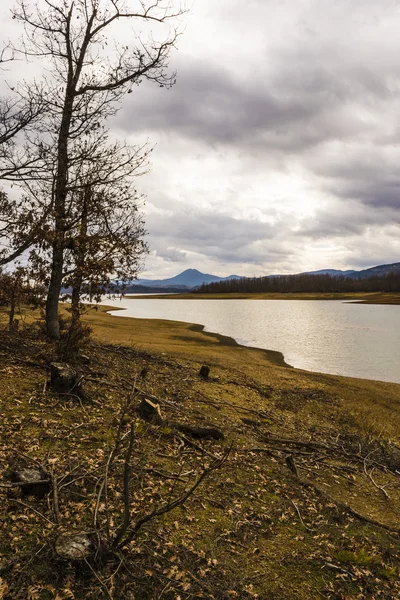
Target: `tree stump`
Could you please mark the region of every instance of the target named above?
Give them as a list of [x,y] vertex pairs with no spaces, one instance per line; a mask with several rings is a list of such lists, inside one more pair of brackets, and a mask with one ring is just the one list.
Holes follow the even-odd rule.
[[50,474],[40,469],[28,468],[15,471],[12,475],[13,482],[18,483],[22,493],[25,496],[32,495],[39,498],[42,498],[50,492],[52,483]]
[[144,398],[136,409],[136,412],[140,418],[149,422],[156,425],[162,425],[163,421],[159,405],[150,401],[148,398]]
[[87,355],[79,353],[78,358],[81,363],[85,365],[89,365],[91,361],[90,357]]
[[81,397],[84,397],[84,393],[80,382],[80,378],[75,370],[71,366],[66,363],[55,363],[51,363],[51,388],[57,393],[61,395],[73,395]]
[[210,369],[210,367],[206,365],[204,365],[200,368],[199,375],[201,378],[206,380],[209,379]]
[[296,463],[294,458],[293,455],[287,455],[285,459],[286,463],[286,464],[288,467],[296,477],[300,477],[299,476]]
[[74,561],[86,559],[90,554],[92,549],[92,543],[88,535],[84,533],[63,533],[58,536],[55,543],[55,550],[58,556],[64,559]]

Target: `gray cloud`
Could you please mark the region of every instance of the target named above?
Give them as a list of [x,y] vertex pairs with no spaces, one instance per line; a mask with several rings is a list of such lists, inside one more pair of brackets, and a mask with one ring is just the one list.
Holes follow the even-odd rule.
[[[163,213],[151,212],[148,216],[147,222],[150,233],[150,245],[163,260],[171,260],[171,249],[166,247],[168,240],[173,239],[175,244],[184,250],[186,255],[188,250],[198,255],[230,264],[240,262],[258,265],[267,264],[271,267],[278,261],[286,260],[290,254],[290,247],[281,237],[280,225],[273,225],[253,219],[234,218],[227,212],[212,213],[207,209],[201,209],[185,204],[175,203],[173,213],[167,216]],[[176,249],[172,255],[176,256]]]
[[197,0],[187,21],[188,27],[171,62],[178,72],[178,83],[169,91],[144,82],[129,95],[111,125],[114,133],[135,142],[148,138],[155,147],[152,172],[137,184],[148,195],[147,226],[152,253],[148,263],[153,276],[172,275],[181,267],[193,266],[197,260],[224,275],[234,271],[245,273],[290,272],[326,267],[348,268],[399,260],[400,156],[400,13],[395,0],[248,0]]
[[[331,266],[368,266],[381,259],[397,261],[400,251],[392,225],[399,223],[400,193],[400,125],[398,119],[400,104],[400,42],[398,36],[400,16],[392,0],[337,1],[303,0],[296,2],[272,0],[252,1],[251,6],[238,1],[221,1],[216,7],[205,0],[203,18],[210,30],[193,37],[200,47],[193,50],[189,43],[181,55],[177,54],[178,84],[168,92],[149,86],[130,97],[118,119],[118,125],[133,136],[145,134],[156,138],[166,184],[170,216],[149,214],[148,225],[159,256],[167,257],[169,247],[184,249],[188,261],[192,252],[224,264],[264,266],[265,270],[298,270],[301,264],[325,266],[332,260],[340,261]],[[190,175],[182,170],[182,185],[176,175],[168,187],[170,172],[181,167],[180,161],[190,155],[196,156],[206,184],[203,196],[215,193],[220,202],[208,204],[205,209],[192,207],[199,197],[198,189],[186,205],[170,203]],[[263,212],[274,206],[281,212],[265,224],[257,217],[252,221],[239,215],[233,218],[235,208],[249,201],[246,186],[259,186],[255,203]],[[221,168],[220,181],[229,176],[228,186],[233,189],[231,203],[218,187],[218,176],[210,168],[210,155]],[[277,193],[271,183],[280,174],[286,177],[290,192]],[[305,189],[291,189],[290,182],[293,173],[306,183]],[[301,206],[308,203],[308,194],[312,199],[312,208],[301,214]],[[210,178],[216,184],[206,189]],[[227,162],[236,166],[225,171]]]
[[[161,257],[163,260],[168,261],[174,263],[180,263],[185,262],[187,256],[187,252],[172,247],[168,247],[162,249]],[[155,251],[155,255],[157,255],[157,251]]]

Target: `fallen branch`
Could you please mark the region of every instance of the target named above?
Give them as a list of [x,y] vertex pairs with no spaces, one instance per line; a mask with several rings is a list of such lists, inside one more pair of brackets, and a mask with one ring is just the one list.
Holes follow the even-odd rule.
[[[9,489],[18,487],[22,488],[32,486],[32,482],[24,482],[20,482],[0,483],[0,488],[5,489]],[[49,483],[49,479],[45,479],[41,480],[34,481],[34,485],[46,484],[47,486]]]
[[373,467],[369,473],[366,466],[366,462],[364,459],[364,471],[367,476],[375,487],[376,488],[386,497],[386,499],[390,500],[390,496],[389,495],[386,491],[383,486],[378,485],[373,478],[372,475],[374,469]]
[[294,507],[296,511],[300,521],[303,526],[306,530],[311,531],[311,530],[305,523],[302,517],[299,509],[295,502],[292,499],[291,502]]
[[36,513],[37,514],[46,521],[52,525],[55,526],[56,524],[39,511],[33,507],[17,499],[12,498],[11,501],[20,505]]

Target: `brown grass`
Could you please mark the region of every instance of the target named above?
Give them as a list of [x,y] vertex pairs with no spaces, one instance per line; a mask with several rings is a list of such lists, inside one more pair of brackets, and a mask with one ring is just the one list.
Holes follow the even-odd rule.
[[[400,536],[351,516],[341,506],[341,502],[368,518],[397,529],[400,494],[397,478],[387,470],[400,461],[396,448],[400,438],[400,385],[311,373],[287,367],[279,353],[239,346],[232,339],[204,332],[200,326],[176,322],[122,318],[108,315],[104,306],[85,315],[85,321],[91,325],[95,341],[84,349],[89,358],[88,400],[81,404],[57,398],[44,386],[48,365],[54,354],[54,346],[25,334],[0,338],[0,408],[4,424],[0,433],[0,477],[6,479],[14,449],[41,460],[48,454],[57,473],[74,466],[98,468],[110,450],[117,423],[116,417],[136,376],[146,367],[149,374],[140,384],[148,393],[176,404],[180,411],[161,407],[164,418],[220,428],[226,433],[224,442],[197,441],[206,451],[219,454],[233,443],[232,455],[223,470],[211,477],[184,507],[142,530],[124,555],[124,565],[113,578],[119,562],[93,566],[116,599],[166,600],[207,598],[217,600],[338,600],[364,598],[399,598]],[[7,584],[11,593],[4,598],[36,597],[40,599],[71,598],[104,598],[104,590],[90,571],[56,562],[50,546],[56,530],[31,510],[15,504],[5,496],[0,511],[5,533],[0,539],[0,591]],[[153,472],[189,472],[198,469],[208,457],[189,445],[178,442],[171,427],[154,427],[138,420],[133,465],[133,514],[139,514],[168,494],[170,483]],[[61,526],[90,527],[94,479],[85,478],[61,494],[60,514]],[[123,466],[121,459],[111,477],[109,499],[113,521],[120,522],[121,504],[116,477]],[[278,439],[308,441],[341,449],[337,455],[278,443]],[[367,473],[371,472],[370,460],[381,461],[385,467],[372,473],[376,485],[388,485],[389,501],[367,476],[361,456],[366,458]],[[51,518],[46,501],[27,499],[26,503]],[[287,454],[294,454],[301,481],[286,467]],[[197,374],[202,363],[211,366],[211,378],[205,382]]]

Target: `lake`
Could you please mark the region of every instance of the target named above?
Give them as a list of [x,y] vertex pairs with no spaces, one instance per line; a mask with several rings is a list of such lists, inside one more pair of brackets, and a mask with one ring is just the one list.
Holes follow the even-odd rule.
[[174,320],[202,324],[208,332],[219,333],[233,338],[240,344],[282,352],[287,363],[297,368],[325,373],[400,383],[400,306],[390,305],[374,305],[347,303],[340,301],[263,300],[159,300],[146,296],[141,298],[116,300],[104,299],[103,304],[127,309],[110,313],[120,317]]

